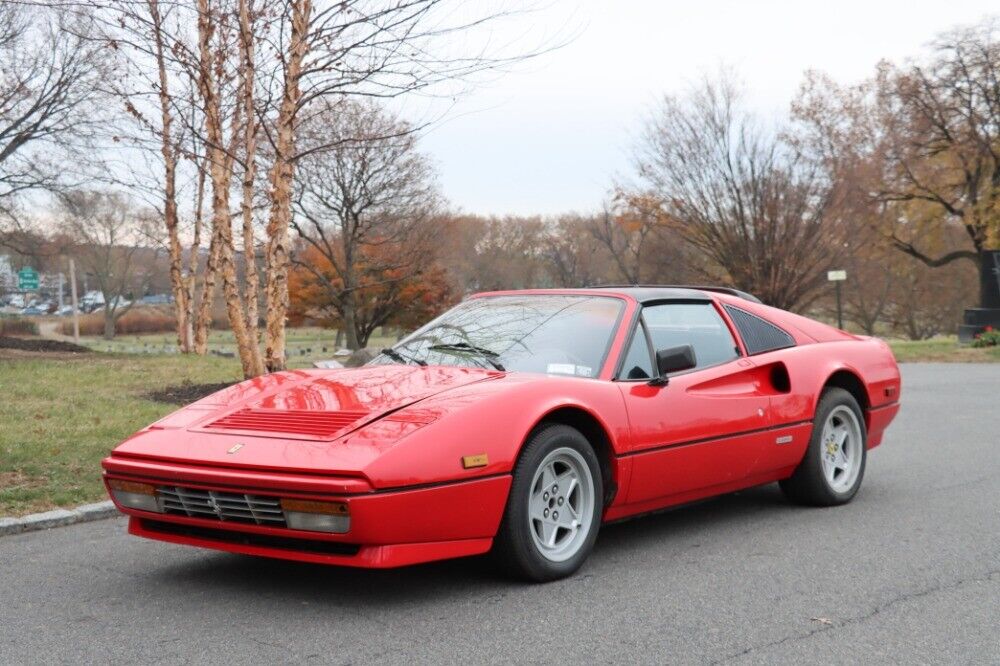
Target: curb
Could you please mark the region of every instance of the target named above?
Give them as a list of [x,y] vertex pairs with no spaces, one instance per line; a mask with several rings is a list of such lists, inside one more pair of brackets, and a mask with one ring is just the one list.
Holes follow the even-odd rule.
[[17,518],[0,518],[0,537],[79,523],[105,519],[120,515],[111,500],[97,503],[82,505],[70,510],[64,509],[57,509],[41,513],[32,514]]

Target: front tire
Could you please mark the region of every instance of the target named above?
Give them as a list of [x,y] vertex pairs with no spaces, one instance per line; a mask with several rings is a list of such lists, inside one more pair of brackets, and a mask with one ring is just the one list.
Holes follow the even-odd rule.
[[833,506],[847,503],[855,496],[863,479],[867,455],[867,433],[862,412],[855,398],[848,392],[839,388],[830,388],[824,391],[817,407],[811,440],[803,459],[791,477],[780,482],[780,487],[790,500],[797,503],[816,506]]
[[493,552],[502,567],[516,577],[537,582],[549,581],[571,575],[580,568],[593,548],[601,522],[603,489],[599,463],[593,448],[582,434],[572,427],[560,424],[548,424],[536,431],[525,446],[515,467],[505,514],[496,538]]

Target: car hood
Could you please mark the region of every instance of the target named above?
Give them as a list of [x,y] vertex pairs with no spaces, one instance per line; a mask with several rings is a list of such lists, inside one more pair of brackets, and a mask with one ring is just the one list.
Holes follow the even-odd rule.
[[[393,414],[426,398],[459,387],[500,377],[503,373],[473,368],[433,366],[426,367],[387,365],[352,369],[291,371],[252,379],[228,388],[165,417],[122,443],[113,451],[113,457],[157,460],[188,464],[330,474],[356,474],[378,454],[380,448],[428,422],[409,414],[393,418]],[[364,445],[355,438],[345,441],[344,436],[377,422],[397,435]]]

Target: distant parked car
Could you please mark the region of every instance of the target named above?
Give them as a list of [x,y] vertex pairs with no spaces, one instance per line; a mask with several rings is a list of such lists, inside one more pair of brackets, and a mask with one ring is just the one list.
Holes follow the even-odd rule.
[[48,304],[43,303],[41,304],[33,304],[29,306],[22,309],[21,312],[22,315],[41,315],[48,314]]
[[81,312],[90,313],[103,306],[105,302],[103,295],[100,291],[87,291],[80,300],[79,304]]
[[73,305],[66,305],[56,310],[55,314],[58,316],[68,316],[73,314]]
[[141,298],[139,302],[144,305],[165,305],[172,304],[174,300],[173,296],[169,294],[150,294],[152,295],[147,295]]

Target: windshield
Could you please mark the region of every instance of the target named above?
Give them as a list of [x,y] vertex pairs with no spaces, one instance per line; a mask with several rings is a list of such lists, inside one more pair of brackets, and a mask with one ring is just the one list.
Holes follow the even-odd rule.
[[560,295],[518,295],[475,298],[458,305],[373,359],[370,364],[403,363],[437,365],[456,365],[529,372],[595,377],[599,372],[624,304],[620,299],[600,296]]

